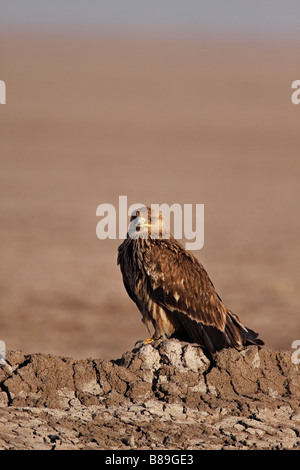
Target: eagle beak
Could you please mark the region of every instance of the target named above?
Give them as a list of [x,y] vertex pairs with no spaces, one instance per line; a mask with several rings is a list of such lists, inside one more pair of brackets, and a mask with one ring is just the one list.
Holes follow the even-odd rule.
[[146,224],[146,219],[143,217],[141,217],[137,219],[136,227],[151,227],[151,225],[147,223]]

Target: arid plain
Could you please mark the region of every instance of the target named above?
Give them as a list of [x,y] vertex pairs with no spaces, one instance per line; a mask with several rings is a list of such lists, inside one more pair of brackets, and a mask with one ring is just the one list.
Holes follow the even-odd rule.
[[299,43],[169,38],[55,36],[8,34],[1,36],[1,58],[0,79],[6,82],[7,104],[0,106],[0,338],[10,350],[20,349],[26,354],[37,352],[81,358],[117,358],[148,334],[137,309],[125,292],[116,262],[119,240],[99,240],[96,236],[96,208],[103,203],[118,205],[119,195],[127,195],[129,203],[205,204],[205,240],[203,249],[194,253],[204,265],[224,302],[245,324],[259,332],[268,348],[291,350],[292,341],[300,338],[299,304],[300,253],[299,184],[300,156],[300,107],[291,103],[291,83],[299,77]]

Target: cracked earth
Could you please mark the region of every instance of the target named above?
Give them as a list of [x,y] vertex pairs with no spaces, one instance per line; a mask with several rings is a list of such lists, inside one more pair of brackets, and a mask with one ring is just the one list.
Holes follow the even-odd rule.
[[210,359],[206,357],[200,347],[173,339],[145,345],[140,344],[117,360],[86,359],[77,361],[70,358],[41,354],[24,355],[21,351],[10,351],[7,355],[7,364],[0,367],[0,449],[203,449],[300,449],[300,419],[299,408],[300,390],[299,367],[291,362],[291,353],[285,351],[275,351],[251,346],[240,352],[232,349],[223,350]]

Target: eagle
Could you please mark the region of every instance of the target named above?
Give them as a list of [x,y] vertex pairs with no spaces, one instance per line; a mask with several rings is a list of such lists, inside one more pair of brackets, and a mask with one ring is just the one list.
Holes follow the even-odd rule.
[[263,341],[259,339],[257,333],[243,325],[237,315],[230,311],[222,301],[203,266],[193,254],[185,249],[170,233],[168,225],[162,213],[145,206],[132,212],[126,238],[118,248],[117,263],[120,267],[125,288],[130,298],[134,301],[142,315],[142,320],[150,331],[151,324],[154,330],[152,337],[144,341],[145,344],[160,338],[164,339],[174,337],[180,340],[198,344],[211,355],[224,348],[232,347],[239,350],[248,345],[264,345]]

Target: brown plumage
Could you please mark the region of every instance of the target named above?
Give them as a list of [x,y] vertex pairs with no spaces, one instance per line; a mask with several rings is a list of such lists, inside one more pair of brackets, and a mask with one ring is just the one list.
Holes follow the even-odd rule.
[[118,262],[122,273],[124,285],[131,299],[135,302],[141,313],[148,330],[151,323],[154,328],[153,339],[164,337],[176,337],[182,340],[198,343],[212,353],[225,347],[232,347],[239,349],[248,344],[265,344],[257,338],[258,334],[243,325],[237,316],[226,307],[218,295],[206,271],[200,262],[177,241],[170,234],[166,222],[161,213],[154,211],[149,208],[141,208],[132,215],[127,237],[118,249]]

